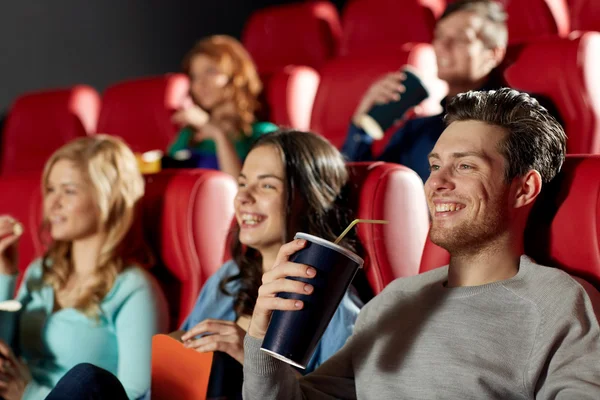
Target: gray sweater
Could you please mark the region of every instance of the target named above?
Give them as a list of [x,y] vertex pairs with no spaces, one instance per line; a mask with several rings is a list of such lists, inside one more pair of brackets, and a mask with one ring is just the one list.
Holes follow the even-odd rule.
[[420,399],[600,399],[600,328],[589,297],[581,285],[564,272],[535,264],[523,255],[517,276],[504,281],[473,287],[446,288],[443,284],[447,278],[448,268],[444,267],[416,276],[396,280],[364,307],[359,316],[353,334],[342,349],[312,373],[300,379],[291,367],[259,350],[261,342],[249,336],[245,338],[244,399]]

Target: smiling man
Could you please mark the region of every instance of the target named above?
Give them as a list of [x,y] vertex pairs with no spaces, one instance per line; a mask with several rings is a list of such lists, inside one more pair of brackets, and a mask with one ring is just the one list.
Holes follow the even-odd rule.
[[[459,0],[450,4],[436,24],[433,43],[438,65],[438,77],[446,82],[449,88],[448,98],[466,91],[480,89],[495,89],[501,87],[501,79],[495,69],[502,61],[505,55],[508,37],[506,22],[506,14],[501,4],[491,0]],[[427,155],[444,129],[443,114],[421,118],[409,121],[393,135],[384,151],[376,158],[381,161],[392,162],[402,164],[416,171],[425,182],[429,174]],[[403,74],[398,71],[387,75],[373,84],[362,98],[354,114],[343,150],[347,158],[353,161],[367,161],[375,158],[371,151],[373,139],[359,127],[359,120],[376,104],[382,104],[399,99],[404,89],[402,84]],[[446,104],[445,98],[441,106]]]
[[303,307],[302,302],[276,297],[279,292],[311,293],[312,286],[285,278],[292,276],[311,277],[316,272],[309,266],[288,262],[289,256],[304,246],[301,240],[292,242],[281,247],[273,268],[265,275],[245,342],[244,399],[438,399],[600,399],[600,329],[589,295],[580,284],[563,271],[538,265],[524,254],[524,232],[529,213],[543,185],[555,177],[564,162],[566,136],[557,121],[529,95],[509,89],[495,91],[463,93],[455,97],[448,106],[445,129],[429,156],[431,173],[425,188],[432,219],[431,239],[451,253],[450,265],[416,276],[396,280],[362,309],[352,335],[341,350],[311,374],[297,380],[291,368],[259,350],[273,310],[295,310]]

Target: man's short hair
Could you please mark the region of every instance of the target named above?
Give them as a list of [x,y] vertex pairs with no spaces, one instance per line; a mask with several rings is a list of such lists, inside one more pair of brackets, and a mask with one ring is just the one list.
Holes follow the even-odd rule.
[[566,134],[561,126],[554,117],[531,96],[513,89],[503,88],[498,90],[484,91],[472,91],[460,94],[454,97],[447,106],[447,113],[444,119],[447,125],[457,121],[466,121],[471,120],[480,121],[503,128],[508,134],[504,140],[500,143],[499,150],[506,160],[507,166],[505,173],[506,182],[509,182],[533,169],[539,172],[544,183],[550,182],[560,170],[565,158],[566,148]]
[[484,19],[484,24],[480,33],[481,39],[488,48],[506,48],[508,39],[508,31],[506,23],[507,19],[507,14],[502,4],[496,1],[490,0],[459,0],[449,4],[442,15],[439,20],[442,20],[452,14],[459,11],[470,11],[475,13]]

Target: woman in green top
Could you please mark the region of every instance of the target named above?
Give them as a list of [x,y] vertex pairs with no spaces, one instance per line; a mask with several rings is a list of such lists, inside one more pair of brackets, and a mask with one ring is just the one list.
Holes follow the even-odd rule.
[[276,125],[266,122],[257,122],[255,114],[259,106],[258,96],[263,86],[249,54],[237,40],[229,36],[217,35],[202,40],[195,45],[186,56],[183,63],[184,70],[190,77],[190,89],[191,101],[173,115],[173,120],[183,127],[168,151],[169,156],[176,159],[191,159],[196,167],[219,169],[237,177],[241,169],[241,164],[255,139],[263,134],[277,129]]

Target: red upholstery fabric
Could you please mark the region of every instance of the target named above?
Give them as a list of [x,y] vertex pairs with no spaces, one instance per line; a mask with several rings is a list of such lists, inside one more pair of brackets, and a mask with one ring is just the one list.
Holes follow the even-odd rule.
[[336,55],[341,35],[341,27],[337,10],[332,3],[325,1],[314,1],[301,3],[269,7],[253,13],[248,22],[243,33],[242,42],[253,58],[258,70],[262,74],[273,74],[288,65],[303,65],[318,68],[326,61]]
[[366,252],[365,271],[374,293],[378,295],[394,278],[416,275],[419,270],[419,264],[429,225],[429,220],[422,182],[415,172],[401,165],[377,162],[373,163],[348,163],[353,192],[357,197],[357,217],[363,219],[381,219],[389,221],[389,225],[359,224],[357,229],[358,237]]
[[320,80],[320,75],[313,68],[305,66],[294,66],[290,65],[272,76],[266,89],[267,93],[267,101],[270,112],[270,120],[277,125],[302,130],[310,130],[310,121],[312,108]]
[[11,108],[3,130],[2,141],[1,173],[4,175],[37,171],[41,171],[46,161],[53,152],[66,143],[72,140],[95,132],[100,106],[100,96],[93,88],[83,85],[79,85],[68,89],[63,89],[28,93],[18,98]]
[[157,149],[164,150],[176,136],[178,129],[170,120],[173,111],[179,108],[188,95],[189,89],[189,81],[186,75],[180,74],[169,74],[162,76],[126,81],[116,84],[106,89],[103,98],[103,104],[100,114],[98,125],[98,133],[105,133],[122,137],[136,153]]
[[596,0],[567,0],[570,12],[571,22],[571,30],[575,31],[577,30],[584,31],[588,30],[591,31],[600,31],[600,3]]
[[555,181],[546,187],[537,201],[530,217],[525,241],[526,253],[542,264],[561,268],[575,276],[582,277],[600,289],[600,156],[596,155],[568,156],[562,171]]
[[571,38],[558,38],[539,40],[523,46],[512,64],[505,71],[505,79],[511,87],[547,96],[554,102],[563,120],[568,138],[567,149],[569,153],[600,153],[600,73],[600,33],[588,32]]
[[[568,156],[561,172],[551,183],[544,188],[531,213],[525,237],[525,252],[541,264],[560,268],[574,275],[585,279],[600,288],[600,155],[588,155],[586,156]],[[446,251],[434,245],[428,240],[423,255],[420,272],[424,272],[449,263],[449,256]]]
[[[437,68],[433,48],[427,44],[409,44],[404,46],[402,50],[391,51],[372,57],[352,56],[340,57],[327,63],[321,70],[321,80],[314,103],[311,120],[312,129],[326,137],[337,147],[341,147],[345,139],[351,118],[361,98],[372,83],[385,74],[398,69],[404,65],[412,65],[418,68],[427,79],[437,80]],[[443,97],[443,94],[433,94],[434,97]]]
[[[443,12],[446,2],[442,0],[410,0],[406,1],[386,0],[355,0],[349,2],[342,16],[343,34],[339,55],[358,54],[376,54],[383,49],[393,48],[408,42],[431,42],[436,20]],[[527,0],[526,4],[521,0],[498,0],[505,5],[508,15],[509,43],[520,43],[534,38],[552,35],[567,36],[571,30],[570,15],[566,0]]]
[[164,268],[157,268],[155,273],[164,290],[168,300],[171,312],[171,320],[179,326],[191,310],[203,284],[222,264],[227,235],[233,215],[233,199],[237,191],[237,185],[234,179],[225,173],[209,170],[167,170],[154,175],[145,176],[147,183],[143,206],[144,225],[148,240],[159,257]]
[[340,55],[373,55],[391,49],[398,49],[404,44],[410,42],[417,42],[430,43],[433,37],[433,32],[436,19],[442,14],[445,4],[445,0],[352,0],[347,3],[342,16],[343,35],[340,50]]
[[509,44],[525,42],[534,38],[556,35],[563,37],[567,36],[570,31],[570,22],[569,11],[565,0],[527,0],[526,4],[523,0],[501,0],[505,4],[508,17]]
[[41,174],[37,172],[29,173],[11,176],[2,176],[0,179],[0,193],[5,194],[0,197],[0,215],[8,214],[17,220],[23,225],[24,232],[18,244],[19,258],[18,264],[20,273],[24,272],[29,264],[36,258],[42,255],[44,250],[42,244],[39,234],[41,225],[40,222],[42,218],[41,195]]

